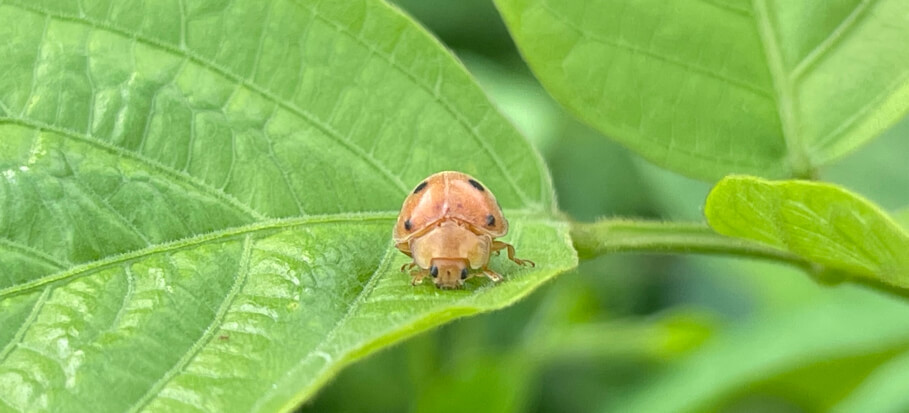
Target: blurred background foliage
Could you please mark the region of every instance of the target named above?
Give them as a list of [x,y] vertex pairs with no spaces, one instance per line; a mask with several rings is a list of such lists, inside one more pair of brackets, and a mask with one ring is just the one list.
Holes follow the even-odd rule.
[[[730,412],[909,411],[909,304],[854,285],[827,286],[816,283],[800,271],[782,265],[731,258],[649,255],[611,255],[587,262],[509,309],[455,322],[384,351],[348,368],[301,411],[411,412],[486,411],[502,412],[717,411]],[[657,168],[575,120],[548,96],[521,60],[493,4],[487,0],[398,0],[396,4],[440,38],[464,63],[498,106],[542,153],[552,173],[561,209],[574,219],[584,221],[613,216],[702,221],[702,207],[710,185]],[[821,179],[843,185],[893,211],[909,206],[909,117],[843,160],[820,171]]]

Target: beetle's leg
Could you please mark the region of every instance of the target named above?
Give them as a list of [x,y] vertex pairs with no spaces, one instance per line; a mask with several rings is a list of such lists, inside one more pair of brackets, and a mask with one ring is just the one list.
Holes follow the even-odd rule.
[[499,282],[503,280],[503,277],[499,274],[485,267],[483,267],[482,272],[489,278],[494,282],[498,283]]
[[507,249],[507,254],[509,259],[520,265],[529,265],[535,268],[535,263],[530,260],[520,259],[515,257],[515,251],[514,247],[510,244],[504,242],[498,241],[494,241],[491,247],[491,250],[497,252],[503,249]]
[[419,270],[414,270],[409,273],[412,277],[411,285],[414,286],[421,283],[424,278],[429,275],[429,270],[425,269],[417,269]]
[[402,265],[401,270],[401,272],[404,272],[410,269],[411,269],[417,265],[416,262],[412,262]]

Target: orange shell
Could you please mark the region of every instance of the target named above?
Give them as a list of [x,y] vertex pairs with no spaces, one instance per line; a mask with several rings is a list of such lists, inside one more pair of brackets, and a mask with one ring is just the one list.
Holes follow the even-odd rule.
[[394,240],[397,245],[408,242],[412,238],[421,234],[428,228],[445,219],[453,219],[469,225],[475,233],[489,235],[493,238],[504,236],[508,230],[508,224],[493,194],[481,183],[469,175],[454,171],[443,171],[430,176],[420,183],[404,201],[394,231]]

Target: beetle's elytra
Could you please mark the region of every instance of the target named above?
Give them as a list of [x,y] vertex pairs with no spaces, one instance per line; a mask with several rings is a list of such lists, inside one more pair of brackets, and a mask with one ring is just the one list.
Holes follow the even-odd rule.
[[513,245],[494,240],[507,234],[508,224],[492,192],[476,179],[464,173],[452,171],[444,171],[432,175],[418,184],[405,200],[394,229],[395,246],[414,260],[403,266],[402,270],[417,268],[411,271],[413,285],[420,283],[428,274],[439,288],[459,288],[465,280],[480,272],[495,282],[503,280],[501,275],[487,268],[491,253],[505,249],[509,259],[520,265],[535,265],[532,261],[516,258]]

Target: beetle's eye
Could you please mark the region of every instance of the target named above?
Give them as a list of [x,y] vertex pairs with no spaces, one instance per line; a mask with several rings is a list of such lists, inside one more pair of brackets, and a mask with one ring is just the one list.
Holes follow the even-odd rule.
[[412,229],[412,224],[410,220],[411,219],[407,219],[406,221],[405,219],[404,225],[405,229],[409,231]]
[[465,268],[461,270],[460,276],[461,280],[465,280],[467,278],[468,274],[468,272],[467,268]]
[[430,275],[434,278],[438,276],[438,267],[434,266],[431,266],[430,271]]
[[487,226],[494,226],[496,222],[495,218],[492,214],[488,214],[486,218],[486,222]]

